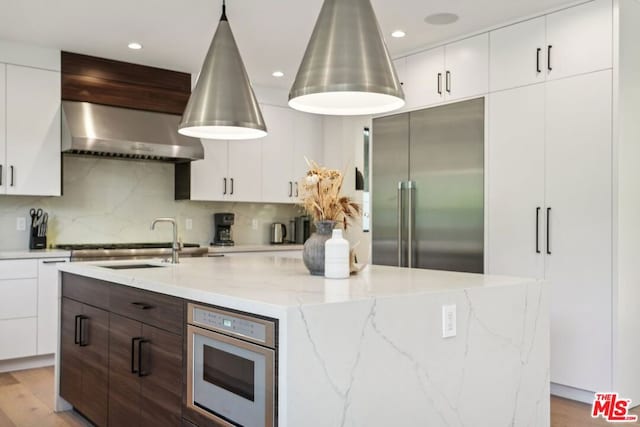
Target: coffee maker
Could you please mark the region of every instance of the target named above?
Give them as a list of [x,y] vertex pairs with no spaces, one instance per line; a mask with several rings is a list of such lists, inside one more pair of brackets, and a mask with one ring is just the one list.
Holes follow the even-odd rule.
[[231,227],[234,223],[234,213],[214,213],[214,239],[212,243],[213,246],[233,246],[234,242],[231,237]]

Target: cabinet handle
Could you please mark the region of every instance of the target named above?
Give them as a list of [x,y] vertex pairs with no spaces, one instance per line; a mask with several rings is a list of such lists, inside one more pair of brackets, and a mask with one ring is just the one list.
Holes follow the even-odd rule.
[[550,231],[550,219],[551,207],[547,207],[546,229],[546,253],[551,256],[551,252]]
[[136,341],[140,340],[143,338],[141,337],[135,337],[131,339],[131,373],[135,374],[139,372],[139,366],[138,364],[138,369],[136,369],[135,364],[135,347]]
[[80,344],[80,340],[78,332],[79,332],[79,321],[82,316],[81,315],[77,315],[75,316],[74,335],[74,344],[76,345]]
[[450,71],[446,71],[446,91],[449,93],[451,93],[451,73]]
[[288,197],[292,197],[293,195],[293,185],[292,181],[289,181],[289,193]]
[[86,321],[90,319],[86,316],[81,315],[79,318],[79,343],[80,347],[85,347],[89,345],[88,341],[85,341],[85,336],[84,321]]
[[50,264],[65,263],[68,261],[66,260],[43,260],[42,263],[45,264]]
[[299,195],[298,183],[296,181],[295,183],[295,197],[298,197]]
[[539,73],[541,72],[540,65],[540,58],[541,48],[537,48],[536,55],[536,69],[537,73]]
[[442,95],[442,73],[437,73],[437,91],[439,95]]
[[541,208],[537,206],[536,211],[536,220],[535,241],[536,253],[541,253],[539,246],[539,216]]
[[131,302],[131,306],[132,305],[137,308],[142,310],[146,310],[154,308],[152,305],[146,304],[142,302]]
[[234,193],[234,178],[230,178],[230,182],[231,186],[230,195],[233,195]]
[[552,45],[548,45],[547,58],[547,65],[548,71],[552,71],[551,58],[551,51],[553,46]]
[[225,178],[227,177],[223,178],[223,195],[226,195],[227,193],[227,178]]
[[0,164],[0,186],[2,186],[2,179],[3,165]]
[[10,167],[10,186],[13,187],[14,185],[14,167],[12,164]]
[[148,371],[143,370],[142,366],[143,352],[143,344],[151,342],[149,340],[141,339],[138,342],[138,376],[141,377],[147,376],[151,373]]

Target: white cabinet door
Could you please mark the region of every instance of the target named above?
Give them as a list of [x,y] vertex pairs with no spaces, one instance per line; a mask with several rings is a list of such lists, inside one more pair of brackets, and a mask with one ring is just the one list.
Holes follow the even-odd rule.
[[37,332],[37,355],[51,354],[56,352],[57,340],[59,333],[58,329],[59,307],[59,273],[56,265],[69,261],[65,259],[45,259],[38,262],[38,287]]
[[228,142],[229,163],[228,182],[228,200],[247,202],[258,202],[262,201],[262,190],[261,186],[262,172],[262,143],[261,139],[254,139],[250,140],[236,140]]
[[294,121],[293,162],[293,174],[291,178],[294,183],[294,198],[297,198],[299,193],[298,188],[299,182],[306,174],[308,170],[308,166],[306,160],[313,161],[319,164],[323,164],[323,124],[321,116],[298,112],[295,112]]
[[488,190],[488,273],[540,278],[544,278],[544,211],[544,158],[545,122],[545,84],[539,84],[495,93],[489,95],[489,135],[487,168]]
[[[28,357],[36,355],[36,348],[37,320],[35,316],[30,318],[23,318],[7,320],[0,320],[0,348],[0,360],[11,359],[23,357]],[[5,344],[10,342],[10,346]]]
[[547,83],[546,140],[546,193],[547,205],[550,209],[548,222],[550,238],[546,260],[546,277],[551,286],[551,381],[581,389],[593,391],[609,389],[611,385],[612,305],[612,263],[611,259],[612,235],[612,72],[608,70]]
[[404,57],[393,60],[393,62],[400,84],[404,86],[406,75],[407,70],[406,65],[406,57]]
[[490,90],[495,91],[517,87],[544,81],[546,76],[546,36],[545,17],[540,17],[490,32]]
[[8,319],[32,317],[37,317],[37,279],[22,279],[0,280],[0,319]]
[[6,64],[0,64],[0,194],[6,194],[6,172],[7,168],[6,161],[6,92],[5,88],[6,76]]
[[613,22],[612,0],[596,0],[588,3],[551,14],[547,16],[547,45],[551,47],[547,66],[549,64],[548,79],[557,79],[572,75],[610,68],[612,67]]
[[26,195],[59,196],[61,192],[61,155],[60,134],[61,78],[58,72],[11,65],[6,65],[6,128],[7,194]]
[[204,159],[192,162],[191,165],[191,200],[210,201],[221,201],[226,199],[229,185],[227,176],[228,166],[228,162],[227,141],[221,140],[202,140],[204,151]]
[[268,135],[262,139],[262,193],[264,202],[289,203],[293,202],[293,163],[294,159],[293,148],[298,141],[294,141],[294,118],[298,118],[295,112],[287,108],[264,105],[262,111],[268,127]]
[[487,33],[466,39],[447,45],[445,51],[445,96],[447,100],[452,100],[470,97],[487,93],[488,92],[489,54],[489,38]]
[[444,98],[444,46],[433,49],[410,56],[406,58],[406,71],[405,84],[403,85],[406,101],[405,108],[410,109],[431,105],[442,102]]

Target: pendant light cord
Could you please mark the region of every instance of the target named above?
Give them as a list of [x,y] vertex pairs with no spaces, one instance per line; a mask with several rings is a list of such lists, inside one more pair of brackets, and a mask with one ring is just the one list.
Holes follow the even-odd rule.
[[226,5],[225,0],[223,0],[222,5],[222,15],[220,19],[222,21],[228,21],[226,14]]

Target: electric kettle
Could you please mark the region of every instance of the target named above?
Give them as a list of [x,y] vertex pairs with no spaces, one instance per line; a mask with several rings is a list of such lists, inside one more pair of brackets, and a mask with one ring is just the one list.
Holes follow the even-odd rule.
[[287,235],[286,226],[282,223],[272,223],[270,233],[270,240],[271,244],[280,244],[284,243]]

